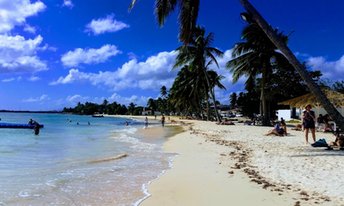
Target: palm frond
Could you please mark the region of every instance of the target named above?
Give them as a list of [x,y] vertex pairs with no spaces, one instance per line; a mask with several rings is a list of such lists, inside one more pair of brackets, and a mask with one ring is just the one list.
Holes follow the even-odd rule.
[[218,75],[216,71],[212,70],[208,70],[210,71],[207,71],[208,77],[209,75],[210,82],[214,83],[210,86],[214,87],[216,86],[221,89],[226,89],[224,85],[221,82],[221,80],[225,77],[221,75]]
[[219,67],[219,65],[216,58],[210,51],[206,51],[206,56],[210,58],[212,63],[213,61],[216,65],[218,69]]
[[137,0],[132,0],[131,4],[129,6],[128,10],[131,11],[136,4],[137,2]]
[[214,39],[214,33],[210,32],[206,37],[205,39],[205,43],[203,44],[207,45],[211,45],[213,43]]
[[155,12],[158,22],[158,24],[162,27],[165,22],[166,17],[170,15],[171,12],[173,12],[177,3],[177,0],[156,0],[155,5]]
[[235,57],[243,55],[243,54],[248,53],[254,51],[253,46],[250,44],[246,42],[239,42],[241,43],[237,43],[233,49],[232,53],[232,57],[235,58]]
[[192,33],[195,29],[198,15],[199,7],[199,0],[186,0],[182,1],[181,9],[179,14],[180,30],[179,38],[182,42],[186,43],[190,42],[190,41],[192,37]]

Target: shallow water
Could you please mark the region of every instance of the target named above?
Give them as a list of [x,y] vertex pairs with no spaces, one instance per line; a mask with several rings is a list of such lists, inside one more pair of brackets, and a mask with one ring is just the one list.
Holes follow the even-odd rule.
[[[89,116],[54,114],[0,113],[1,122],[25,123],[31,118],[45,125],[38,136],[34,135],[31,129],[0,129],[0,205],[132,205],[144,196],[143,185],[154,179],[164,170],[168,168],[170,154],[165,154],[160,147],[164,141],[164,137],[158,138],[154,141],[147,141],[137,133],[137,129],[143,127],[143,123],[132,121],[130,126],[124,126],[126,119],[109,117],[99,118],[93,118]],[[109,158],[125,153],[129,156],[116,160],[93,163],[90,161]]]

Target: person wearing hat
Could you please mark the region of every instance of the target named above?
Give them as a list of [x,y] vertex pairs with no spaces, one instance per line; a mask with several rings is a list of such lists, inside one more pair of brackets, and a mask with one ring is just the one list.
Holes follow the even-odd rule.
[[316,122],[315,112],[311,110],[311,105],[307,105],[305,108],[305,111],[303,113],[302,118],[304,126],[305,136],[306,143],[310,143],[308,141],[308,136],[309,130],[311,130],[313,141],[316,142],[315,131],[315,120]]

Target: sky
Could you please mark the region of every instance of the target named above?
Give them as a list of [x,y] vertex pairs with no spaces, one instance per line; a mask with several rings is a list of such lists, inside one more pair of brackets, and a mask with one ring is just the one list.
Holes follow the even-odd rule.
[[[148,98],[157,98],[160,94],[160,87],[165,86],[170,88],[179,69],[172,70],[176,55],[175,49],[182,45],[178,40],[178,15],[175,11],[168,17],[164,26],[159,26],[154,15],[154,0],[138,0],[137,4],[131,12],[127,10],[132,0],[0,0],[0,109],[17,110],[60,110],[66,107],[74,107],[79,102],[89,102],[102,103],[104,99],[127,105],[131,102],[144,107]],[[334,0],[330,2],[320,0],[282,0],[251,0],[252,4],[256,7],[272,26],[289,35],[289,47],[302,62],[306,62],[308,69],[322,71],[324,79],[331,81],[344,80],[344,26],[344,0]],[[217,99],[223,104],[229,104],[229,95],[233,92],[242,92],[244,79],[233,85],[231,74],[225,67],[226,62],[231,59],[231,50],[236,42],[240,42],[240,33],[246,24],[240,17],[240,13],[244,11],[237,0],[201,0],[198,24],[205,27],[206,31],[214,33],[215,38],[212,46],[216,47],[224,52],[224,56],[217,59],[221,68],[212,68],[225,77],[222,83],[226,86],[226,90],[216,90]]]

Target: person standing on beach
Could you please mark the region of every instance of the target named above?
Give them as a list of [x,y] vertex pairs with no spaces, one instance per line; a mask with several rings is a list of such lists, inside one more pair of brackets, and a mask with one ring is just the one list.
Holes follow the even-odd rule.
[[162,127],[164,127],[165,119],[164,115],[162,115],[161,119]]
[[145,128],[149,127],[148,126],[148,117],[145,117]]
[[307,105],[304,112],[303,113],[302,119],[303,121],[305,133],[305,139],[307,144],[309,143],[308,140],[308,136],[309,130],[311,130],[313,141],[316,142],[315,131],[315,123],[316,119],[314,111],[311,110],[311,105]]

